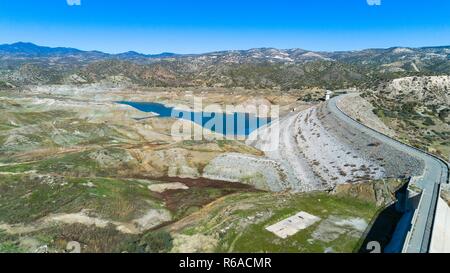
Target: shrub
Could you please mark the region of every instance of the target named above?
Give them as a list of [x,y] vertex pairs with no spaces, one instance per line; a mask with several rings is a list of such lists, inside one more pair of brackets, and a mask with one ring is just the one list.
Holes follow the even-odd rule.
[[423,124],[427,126],[431,126],[435,125],[435,122],[429,117],[425,117],[423,123]]
[[445,110],[441,110],[438,115],[439,115],[439,117],[442,121],[446,121],[444,120],[449,116],[450,112],[450,109],[443,109]]
[[173,239],[169,232],[163,231],[150,231],[142,237],[140,241],[140,245],[145,252],[152,253],[162,253],[167,252],[172,248],[173,244]]
[[373,111],[374,114],[379,117],[382,118],[385,116],[384,113],[383,109],[378,108],[374,108]]

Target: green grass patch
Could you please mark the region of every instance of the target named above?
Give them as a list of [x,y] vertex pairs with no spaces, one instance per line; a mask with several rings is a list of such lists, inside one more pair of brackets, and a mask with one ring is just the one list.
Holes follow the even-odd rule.
[[71,178],[43,176],[45,177],[22,175],[0,175],[0,222],[13,223],[28,223],[39,219],[53,213],[75,213],[85,209],[89,210],[103,218],[119,221],[128,221],[137,217],[149,209],[162,207],[161,202],[153,197],[150,191],[141,183],[134,181],[116,179],[96,178]]
[[[350,231],[339,234],[335,238],[328,242],[321,240],[312,240],[312,235],[320,225],[330,217],[341,219],[360,218],[369,223],[376,214],[378,207],[374,204],[348,197],[340,197],[323,193],[293,194],[251,193],[245,193],[228,196],[198,222],[185,228],[181,233],[190,234],[200,233],[205,234],[219,234],[219,243],[216,251],[224,252],[323,252],[329,249],[336,252],[353,252],[359,245],[361,235],[356,237],[354,231]],[[265,229],[266,227],[298,213],[301,210],[319,217],[321,221],[285,239],[280,238]]]
[[[69,153],[41,160],[37,162],[0,166],[0,172],[5,172],[22,173],[28,171],[35,171],[39,173],[54,173],[69,176],[88,177],[101,176],[99,177],[109,176],[113,176],[116,171],[121,168],[129,168],[126,162],[115,162],[110,166],[102,166],[99,162],[92,158],[91,153],[95,151],[85,151],[83,152],[79,152]],[[122,150],[118,149],[107,149],[108,153],[119,159],[121,156]]]
[[26,250],[22,248],[15,242],[0,242],[0,253],[22,253],[26,252]]

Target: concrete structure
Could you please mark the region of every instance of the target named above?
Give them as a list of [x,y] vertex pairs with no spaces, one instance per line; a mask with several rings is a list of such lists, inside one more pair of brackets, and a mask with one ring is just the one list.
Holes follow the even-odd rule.
[[325,100],[327,101],[332,97],[330,96],[334,93],[332,91],[328,90],[326,90],[325,95]]
[[266,228],[269,231],[273,233],[279,237],[284,239],[288,237],[293,235],[299,231],[305,229],[320,220],[320,218],[316,216],[310,214],[302,211],[295,215],[285,219],[277,223]]
[[[440,189],[440,184],[448,184],[448,164],[444,161],[426,152],[400,142],[370,128],[358,122],[350,117],[338,108],[336,102],[346,95],[343,95],[329,100],[327,104],[330,112],[345,122],[357,128],[362,132],[368,134],[382,142],[411,156],[423,161],[425,165],[422,175],[418,177],[414,177],[414,181],[410,184],[411,190],[417,189],[421,190],[420,199],[417,204],[417,208],[413,207],[414,213],[410,219],[407,233],[405,236],[403,251],[411,253],[418,253],[429,252],[430,244],[433,245],[432,238],[433,227]],[[435,226],[440,224],[436,222]],[[441,249],[446,249],[446,246]]]
[[[450,207],[446,200],[443,199],[441,194],[438,200],[436,214],[434,223],[433,227],[432,238],[429,253],[450,253]],[[450,186],[446,185],[447,190],[450,190]],[[441,192],[443,190],[441,187]]]

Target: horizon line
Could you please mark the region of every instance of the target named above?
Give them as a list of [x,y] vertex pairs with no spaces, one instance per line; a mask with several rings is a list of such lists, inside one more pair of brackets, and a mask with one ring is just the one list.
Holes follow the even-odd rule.
[[142,55],[153,55],[172,54],[181,56],[184,55],[200,55],[217,53],[221,52],[238,51],[248,51],[256,49],[267,49],[286,50],[290,50],[297,49],[306,51],[311,52],[326,53],[349,52],[361,51],[368,50],[386,50],[396,48],[421,49],[428,48],[450,47],[450,45],[438,45],[416,46],[400,46],[400,45],[385,47],[372,47],[355,49],[337,50],[328,51],[324,50],[312,50],[299,47],[284,48],[270,47],[265,46],[248,48],[246,49],[225,49],[202,52],[203,53],[180,53],[165,51],[157,53],[145,53],[134,50],[131,49],[123,52],[114,53],[106,51],[95,49],[82,49],[77,47],[65,46],[57,46],[43,45],[38,43],[22,41],[19,41],[11,43],[1,43],[0,46],[20,44],[31,44],[40,47],[44,47],[54,49],[61,48],[78,50],[84,52],[97,52],[106,54],[111,55],[118,55],[133,52]]

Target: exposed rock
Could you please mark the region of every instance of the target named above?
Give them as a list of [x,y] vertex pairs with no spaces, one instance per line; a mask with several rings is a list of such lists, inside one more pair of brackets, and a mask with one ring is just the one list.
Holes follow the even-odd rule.
[[366,181],[355,183],[349,183],[337,185],[334,190],[334,194],[340,196],[344,196],[356,198],[364,201],[374,203],[378,206],[384,206],[396,201],[395,193],[405,182],[404,180],[396,179],[386,179],[388,180],[370,181]]
[[284,179],[278,163],[272,160],[263,157],[259,157],[235,153],[226,153],[215,158],[203,169],[203,177],[207,178],[233,182],[240,182],[252,185],[259,189],[266,190],[279,191],[284,189],[280,185]]
[[172,219],[172,217],[169,211],[164,209],[152,209],[148,211],[145,214],[139,218],[132,221],[140,232],[142,232],[157,226]]
[[171,251],[175,253],[208,253],[213,252],[218,242],[218,240],[213,236],[209,236],[200,234],[190,235],[178,234],[174,235],[173,247]]
[[153,184],[148,186],[148,189],[155,192],[161,193],[167,190],[172,190],[181,189],[185,190],[190,188],[189,187],[182,183],[178,182],[174,182],[172,183],[163,183]]
[[393,80],[380,90],[387,98],[397,98],[401,96],[405,101],[419,102],[428,105],[437,105],[441,104],[450,106],[450,76],[429,76],[425,77],[408,77],[396,79]]
[[113,151],[104,149],[105,150],[97,150],[89,154],[89,157],[94,160],[98,162],[101,167],[106,168],[116,167],[127,162],[132,161],[135,159],[129,154],[126,151],[122,150]]
[[363,98],[357,93],[355,93],[345,97],[337,102],[339,108],[354,119],[371,128],[390,136],[396,136],[395,132],[382,122],[378,116],[373,113],[374,106],[369,102]]

